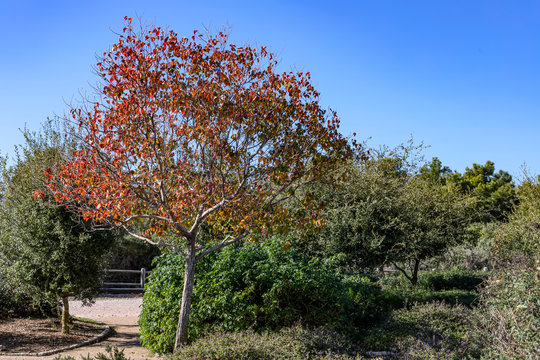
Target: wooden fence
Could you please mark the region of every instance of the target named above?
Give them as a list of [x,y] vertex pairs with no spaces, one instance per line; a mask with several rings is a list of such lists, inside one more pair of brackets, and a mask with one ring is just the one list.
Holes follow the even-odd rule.
[[146,279],[147,274],[149,274],[144,267],[139,270],[132,270],[110,269],[106,270],[107,273],[116,273],[139,274],[139,282],[104,282],[104,287],[100,290],[107,292],[141,292],[144,290],[144,286]]

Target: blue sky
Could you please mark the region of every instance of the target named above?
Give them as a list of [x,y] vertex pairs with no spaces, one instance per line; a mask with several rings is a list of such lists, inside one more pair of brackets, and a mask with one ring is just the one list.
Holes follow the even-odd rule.
[[519,179],[523,162],[535,175],[540,172],[540,2],[534,1],[275,1],[103,1],[4,1],[0,10],[0,27],[3,53],[0,59],[0,153],[13,155],[13,147],[23,141],[19,128],[38,129],[44,119],[65,113],[68,104],[80,99],[79,92],[90,92],[97,79],[92,70],[96,54],[104,51],[118,39],[114,32],[123,28],[123,16],[141,16],[145,22],[171,28],[181,35],[188,35],[195,29],[221,30],[228,25],[232,43],[264,45],[279,55],[282,71],[298,69],[311,72],[313,82],[321,94],[322,105],[337,111],[341,119],[343,134],[349,135],[356,131],[360,140],[371,138],[369,144],[394,146],[409,139],[411,134],[431,147],[424,152],[426,157],[438,156],[446,166],[461,172],[473,163],[494,161],[497,169],[505,169]]

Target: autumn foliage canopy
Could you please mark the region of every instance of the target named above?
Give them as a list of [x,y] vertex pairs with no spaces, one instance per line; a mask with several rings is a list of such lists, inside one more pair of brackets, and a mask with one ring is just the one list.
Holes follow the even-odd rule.
[[203,35],[196,31],[190,38],[179,38],[176,33],[157,28],[137,33],[133,30],[130,18],[126,18],[126,26],[118,41],[97,63],[97,70],[103,84],[99,100],[83,108],[72,108],[71,119],[77,123],[81,146],[55,174],[49,171],[50,187],[57,200],[79,210],[84,218],[99,223],[110,223],[130,229],[132,223],[143,220],[149,225],[139,236],[149,240],[152,234],[174,233],[189,239],[195,238],[202,223],[210,223],[232,239],[253,229],[264,232],[287,217],[286,211],[277,205],[304,182],[333,170],[351,152],[348,141],[339,134],[336,114],[322,110],[318,102],[318,92],[311,86],[309,73],[276,73],[277,60],[264,47],[258,48],[228,44],[227,34]]

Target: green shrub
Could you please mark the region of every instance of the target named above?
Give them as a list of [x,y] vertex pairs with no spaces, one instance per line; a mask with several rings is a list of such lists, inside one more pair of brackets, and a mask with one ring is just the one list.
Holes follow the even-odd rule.
[[485,276],[483,272],[474,272],[470,273],[463,271],[444,271],[440,272],[420,273],[419,282],[416,287],[411,287],[410,281],[400,274],[387,275],[379,279],[377,283],[381,288],[386,297],[389,305],[396,309],[416,303],[426,303],[436,301],[442,301],[450,305],[460,304],[470,307],[474,305],[478,300],[479,294],[473,285],[482,283],[482,276]]
[[463,359],[474,353],[469,340],[473,326],[470,318],[472,310],[462,306],[451,306],[442,302],[432,302],[425,304],[415,304],[409,309],[405,308],[396,311],[384,322],[366,332],[362,342],[363,348],[377,351],[389,350],[395,354],[398,359]]
[[[7,276],[0,273],[0,319],[8,317],[22,317],[29,316],[52,315],[55,309],[49,303],[37,303],[32,300],[31,296],[25,293],[26,288],[20,283],[20,280],[13,277],[10,278],[11,281],[4,280],[3,276]],[[7,269],[0,269],[0,271],[5,270]]]
[[492,275],[482,295],[482,304],[475,312],[481,330],[477,341],[484,346],[484,359],[540,359],[540,260],[535,268],[526,267],[514,269],[500,270]]
[[419,285],[426,288],[435,290],[435,291],[456,289],[470,291],[474,291],[488,278],[488,273],[483,271],[474,271],[462,269],[450,269],[452,270],[439,271],[433,271],[425,273],[421,273],[419,277]]
[[435,301],[440,301],[445,303],[449,305],[463,305],[469,307],[471,307],[477,303],[480,295],[475,291],[471,291],[455,289],[450,290],[433,291],[425,290],[418,290],[412,293],[408,298],[408,303],[427,303]]
[[139,318],[140,334],[140,338],[142,345],[147,347],[154,352],[164,352],[171,351],[174,345],[174,336],[177,326],[180,305],[182,296],[183,276],[183,266],[181,257],[176,254],[167,254],[155,259],[156,266],[146,282],[142,310]]
[[350,340],[338,333],[323,328],[307,329],[298,326],[288,327],[276,333],[257,333],[252,330],[246,330],[238,332],[217,332],[209,334],[180,349],[179,353],[174,356],[176,360],[234,360],[243,359],[248,360],[296,359],[300,360],[309,359],[343,360],[352,359],[364,359],[356,354],[350,344]]
[[484,268],[493,268],[493,251],[494,239],[500,226],[500,222],[491,222],[489,223],[473,223],[468,228],[467,240],[462,244],[450,248],[443,254],[428,260],[426,264],[428,268],[447,269],[452,269],[456,268],[474,270],[481,270]]
[[[376,297],[377,288],[375,284],[350,279],[344,282],[341,276],[317,259],[309,259],[295,251],[294,245],[284,252],[284,239],[273,239],[261,244],[249,243],[228,247],[198,264],[193,296],[188,337],[194,339],[209,331],[220,329],[224,331],[236,331],[250,328],[256,331],[275,330],[300,322],[310,326],[326,326],[346,331],[368,314],[362,308],[372,308],[377,312]],[[180,257],[171,254],[160,257],[146,287],[140,319],[141,343],[154,352],[162,353],[172,351],[182,293],[183,265]]]
[[402,307],[404,303],[404,297],[395,292],[382,291],[380,287],[377,283],[366,277],[354,276],[343,278],[342,281],[347,290],[347,294],[346,301],[352,303],[346,307],[350,309],[349,318],[356,330],[366,328],[376,323],[384,318],[392,309]]

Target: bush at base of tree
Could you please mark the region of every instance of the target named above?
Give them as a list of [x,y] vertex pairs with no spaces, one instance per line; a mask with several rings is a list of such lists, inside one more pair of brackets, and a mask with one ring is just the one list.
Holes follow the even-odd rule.
[[252,330],[246,330],[239,332],[221,332],[211,333],[180,349],[174,358],[178,360],[231,360],[244,359],[257,360],[288,359],[292,360],[317,359],[335,360],[364,359],[361,355],[356,354],[351,345],[351,341],[341,334],[322,328],[308,329],[297,326],[283,329],[276,333],[256,333]]
[[10,317],[25,316],[33,314],[38,310],[33,307],[31,303],[31,299],[27,297],[25,298],[21,298],[13,291],[14,289],[7,286],[2,278],[1,279],[2,274],[0,274],[0,319]]
[[[299,322],[308,326],[325,326],[343,331],[349,331],[356,327],[366,326],[391,308],[382,299],[384,295],[377,286],[366,278],[344,278],[317,258],[309,259],[295,250],[293,239],[275,238],[261,244],[248,243],[228,248],[198,264],[198,275],[195,281],[192,312],[190,317],[191,327],[189,335],[192,340],[210,331],[218,329],[225,331],[236,331],[250,329],[257,331],[276,330]],[[182,291],[183,264],[178,256],[169,254],[160,257],[146,287],[140,319],[141,343],[156,353],[170,352],[174,344],[174,334]]]

